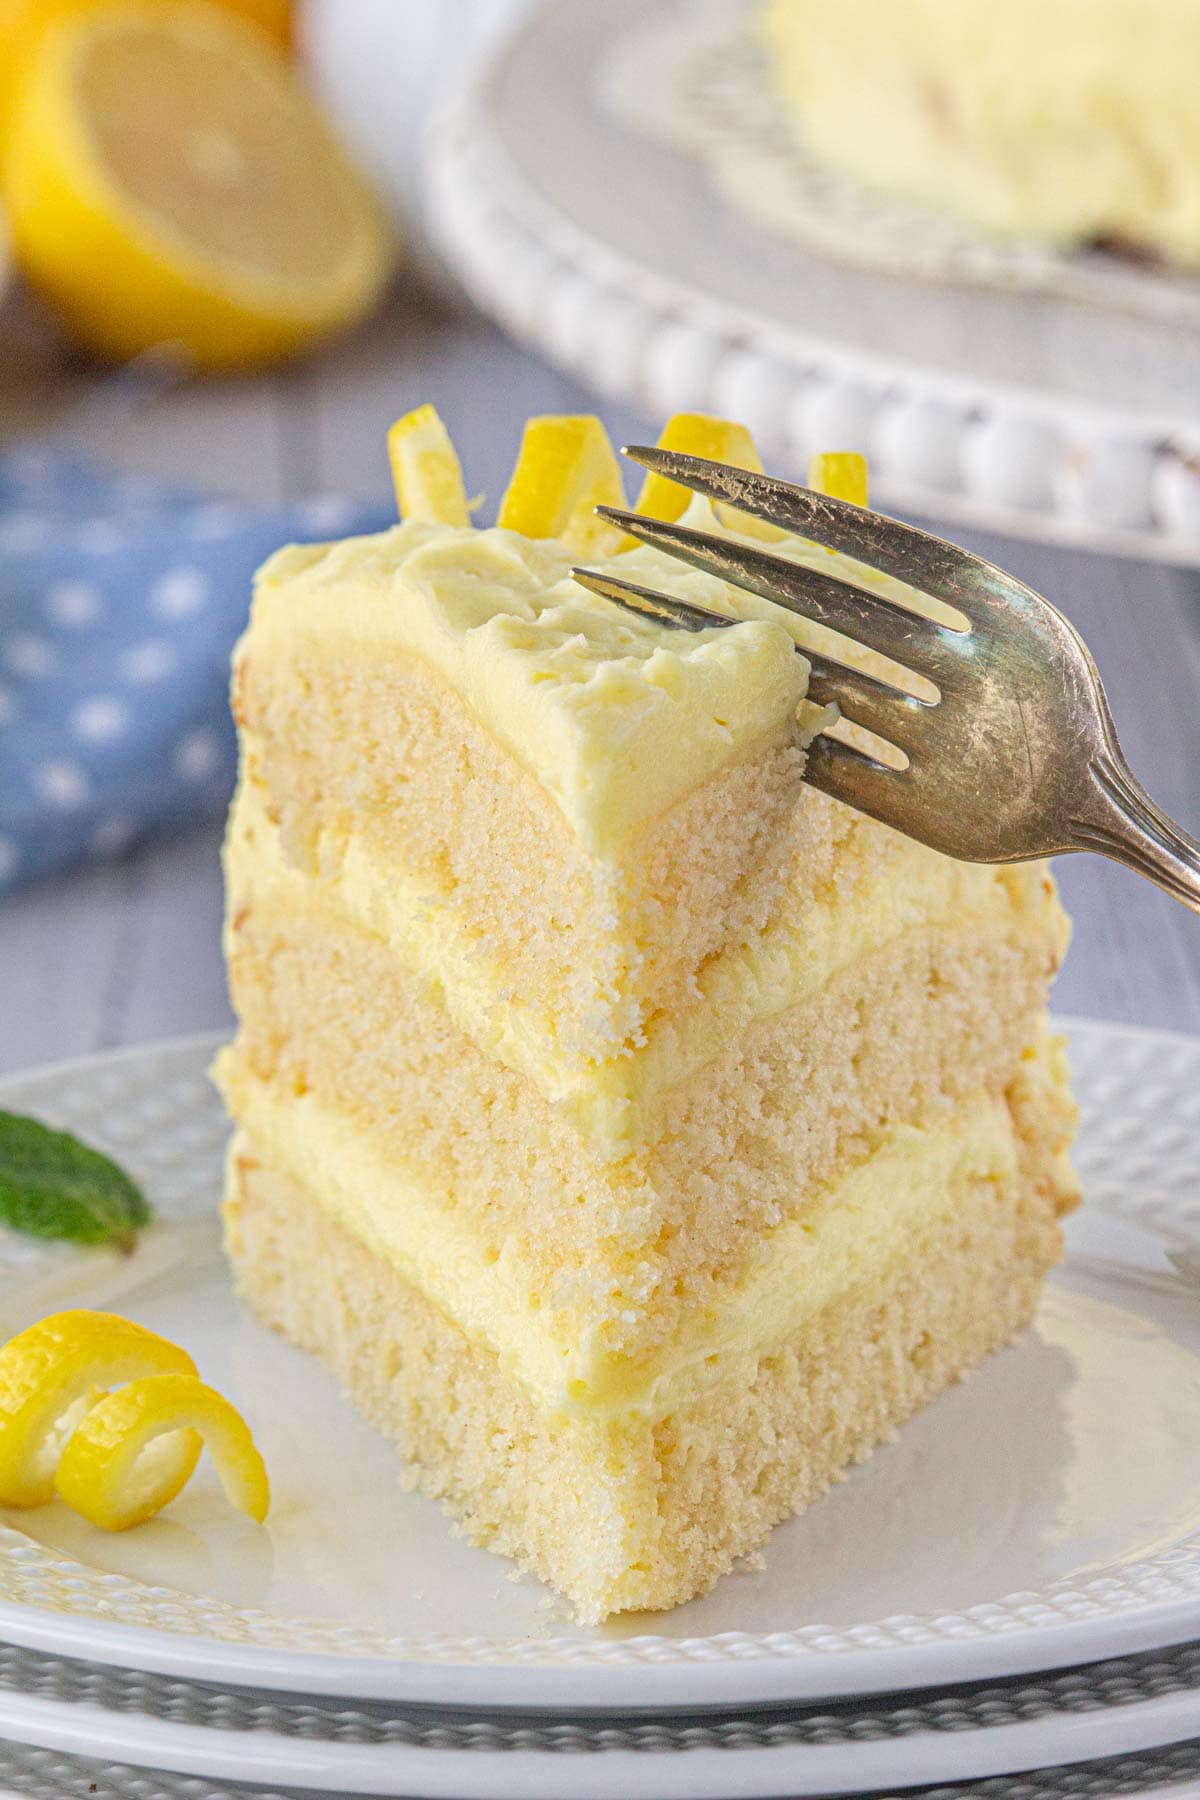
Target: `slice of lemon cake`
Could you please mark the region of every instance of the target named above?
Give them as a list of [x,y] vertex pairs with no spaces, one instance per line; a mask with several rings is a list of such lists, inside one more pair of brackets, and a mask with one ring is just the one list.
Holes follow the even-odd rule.
[[[227,954],[240,1030],[218,1073],[237,1127],[229,1161],[226,1237],[242,1291],[259,1315],[320,1356],[474,1539],[514,1556],[569,1598],[581,1619],[675,1604],[701,1592],[925,1401],[1028,1323],[1075,1190],[1064,1155],[1074,1122],[1060,1050],[1045,1031],[1046,989],[1064,950],[1067,926],[1045,867],[970,867],[927,852],[804,785],[804,746],[824,718],[805,701],[804,624],[759,601],[744,622],[691,636],[630,615],[570,580],[577,555],[729,613],[732,590],[597,526],[591,503],[620,497],[615,459],[596,420],[533,421],[496,529],[471,528],[450,446],[427,408],[393,438],[401,503],[415,516],[377,537],[282,551],[264,567],[234,670],[243,773],[229,828]],[[683,419],[672,441],[751,457],[734,429]],[[646,504],[677,508],[683,497],[651,489]]]
[[992,231],[1070,246],[1108,238],[1183,265],[1200,265],[1200,111],[1194,100],[1200,63],[1200,9],[1195,0],[1010,0],[985,6],[964,0],[858,0],[834,6],[826,0],[762,0],[761,21],[774,81],[802,141],[831,167],[880,192],[935,207]]

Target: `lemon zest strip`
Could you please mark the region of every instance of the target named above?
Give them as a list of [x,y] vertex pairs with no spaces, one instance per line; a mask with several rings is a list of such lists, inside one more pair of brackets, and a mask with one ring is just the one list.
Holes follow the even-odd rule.
[[[721,462],[757,473],[763,473],[763,465],[751,433],[742,423],[710,415],[680,412],[669,418],[658,440],[658,447]],[[645,479],[634,510],[668,523],[679,519],[693,500],[691,490],[661,474],[650,471]],[[777,541],[786,534],[775,527],[727,504],[716,505],[717,518],[730,530],[765,541]]]
[[125,1530],[153,1516],[179,1492],[195,1465],[201,1441],[207,1446],[228,1501],[259,1524],[265,1520],[270,1504],[269,1480],[263,1459],[242,1416],[228,1400],[193,1374],[160,1374],[138,1379],[101,1399],[75,1429],[60,1459],[55,1486],[61,1498],[90,1522],[110,1531]]
[[434,406],[425,403],[397,419],[388,432],[388,454],[400,517],[461,528],[468,527],[472,521],[460,463],[449,434]]
[[593,415],[541,415],[528,419],[514,470],[498,512],[497,525],[533,538],[558,538],[574,555],[591,557],[611,554],[622,547],[625,534],[593,513],[598,504],[622,507],[626,504],[620,468],[610,440],[600,419]]
[[53,1496],[55,1468],[63,1445],[83,1414],[109,1387],[141,1377],[173,1373],[195,1375],[195,1365],[186,1351],[142,1326],[117,1315],[82,1309],[53,1314],[17,1335],[0,1349],[0,1503],[27,1508],[46,1503]]

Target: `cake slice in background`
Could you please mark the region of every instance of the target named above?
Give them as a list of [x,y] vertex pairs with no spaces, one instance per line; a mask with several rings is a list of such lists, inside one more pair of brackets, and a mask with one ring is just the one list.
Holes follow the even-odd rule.
[[957,0],[859,0],[840,6],[821,0],[765,0],[760,16],[774,81],[803,143],[828,166],[883,194],[928,205],[993,232],[1068,246],[1108,240],[1185,266],[1200,265],[1200,110],[1194,101],[1200,65],[1200,8],[1191,0],[1011,0],[985,6]]
[[[927,1400],[1028,1324],[1076,1190],[1064,1156],[1074,1123],[1061,1049],[1045,1028],[1046,989],[1065,948],[1067,926],[1045,867],[971,867],[936,856],[804,786],[804,747],[824,718],[805,701],[804,623],[647,550],[599,546],[622,574],[728,612],[745,600],[757,616],[692,636],[629,615],[571,582],[572,544],[616,478],[591,423],[564,419],[532,428],[500,516],[553,519],[566,542],[414,519],[375,537],[282,552],[264,567],[234,669],[243,772],[227,839],[228,960],[240,1032],[218,1069],[235,1122],[225,1219],[239,1287],[260,1316],[321,1357],[474,1539],[515,1557],[567,1596],[581,1619],[676,1604],[702,1591]],[[440,453],[429,419],[392,442],[397,456]],[[429,468],[402,470],[401,492],[446,494]]]

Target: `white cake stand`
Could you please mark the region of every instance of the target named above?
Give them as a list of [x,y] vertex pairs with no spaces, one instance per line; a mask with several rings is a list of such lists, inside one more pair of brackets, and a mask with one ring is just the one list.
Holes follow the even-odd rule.
[[1060,258],[1027,246],[998,247],[870,203],[806,169],[770,107],[750,43],[744,1],[550,0],[484,58],[433,123],[426,151],[426,197],[436,240],[474,297],[517,335],[600,390],[636,404],[654,420],[677,408],[711,410],[746,420],[776,467],[800,469],[814,449],[859,448],[869,453],[881,505],[1025,536],[1200,567],[1200,282],[1093,254]]

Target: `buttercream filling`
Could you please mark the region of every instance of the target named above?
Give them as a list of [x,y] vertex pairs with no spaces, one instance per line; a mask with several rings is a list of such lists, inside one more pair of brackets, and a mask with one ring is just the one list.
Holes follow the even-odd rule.
[[614,1045],[614,1056],[602,1061],[575,1052],[556,1015],[531,1004],[515,991],[511,976],[466,929],[455,907],[360,837],[349,840],[329,862],[336,870],[315,894],[313,881],[286,863],[257,787],[246,781],[236,803],[227,856],[230,889],[245,903],[289,913],[310,911],[315,897],[334,906],[348,921],[380,938],[400,963],[439,993],[453,1021],[484,1053],[524,1075],[603,1157],[623,1155],[653,1127],[656,1105],[670,1089],[721,1054],[733,1033],[797,1005],[817,993],[833,974],[914,927],[951,922],[959,928],[974,922],[981,937],[1006,930],[1015,917],[1010,892],[992,869],[929,856],[906,861],[902,880],[861,883],[849,894],[832,885],[800,913],[782,905],[764,931],[711,959],[697,974],[693,998],[681,1008],[648,1020],[641,1043]]
[[[706,1383],[747,1379],[747,1367],[802,1330],[806,1322],[849,1289],[882,1286],[890,1269],[912,1257],[920,1234],[952,1219],[966,1184],[982,1181],[1009,1183],[1018,1179],[1018,1148],[1011,1115],[1005,1100],[980,1092],[930,1126],[898,1125],[881,1132],[868,1157],[826,1190],[825,1203],[766,1232],[737,1285],[722,1284],[710,1303],[690,1310],[671,1339],[632,1357],[607,1348],[604,1320],[587,1323],[543,1309],[508,1257],[488,1258],[470,1223],[386,1155],[368,1131],[312,1094],[282,1094],[253,1075],[227,1050],[219,1065],[220,1078],[252,1147],[309,1192],[332,1216],[451,1318],[472,1343],[496,1355],[500,1367],[548,1413],[597,1418],[629,1414],[652,1419],[668,1415]],[[620,1306],[620,1268],[614,1269],[614,1306]]]

